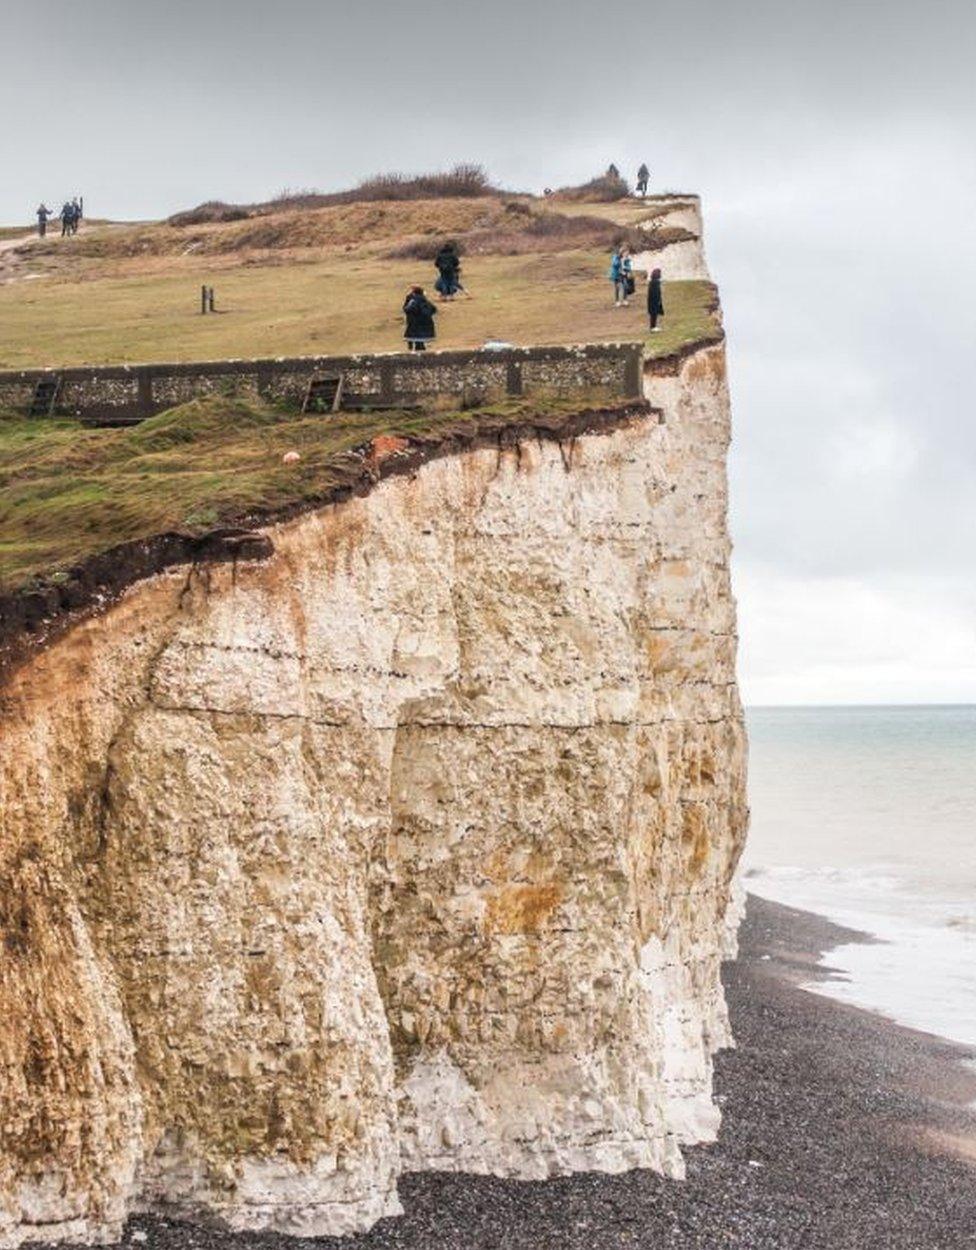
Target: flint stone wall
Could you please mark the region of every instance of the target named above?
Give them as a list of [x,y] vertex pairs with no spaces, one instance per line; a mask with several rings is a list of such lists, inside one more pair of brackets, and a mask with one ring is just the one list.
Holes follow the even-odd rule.
[[300,403],[313,375],[343,373],[347,403],[380,407],[410,406],[440,396],[476,395],[484,400],[536,390],[569,393],[597,388],[625,398],[640,395],[642,350],[639,342],[470,351],[428,352],[421,356],[404,353],[346,357],[311,357],[94,367],[0,373],[0,408],[15,411],[29,409],[37,382],[61,378],[56,414],[98,421],[136,421],[192,399],[220,393]]

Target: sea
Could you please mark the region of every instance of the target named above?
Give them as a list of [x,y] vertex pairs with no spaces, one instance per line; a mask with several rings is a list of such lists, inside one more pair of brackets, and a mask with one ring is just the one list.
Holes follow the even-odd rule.
[[808,988],[885,1015],[905,1025],[976,1047],[976,705],[749,708],[751,833],[743,863],[745,889],[768,899],[817,913],[877,939],[869,944],[847,943],[825,953],[821,962],[835,971],[826,982],[817,981]]

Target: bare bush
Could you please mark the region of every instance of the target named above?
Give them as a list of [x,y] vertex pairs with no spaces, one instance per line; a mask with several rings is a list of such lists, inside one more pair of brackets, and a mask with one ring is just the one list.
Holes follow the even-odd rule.
[[247,206],[234,205],[219,201],[209,201],[189,210],[174,215],[167,219],[169,225],[181,227],[213,223],[233,222],[246,219],[253,214]]
[[610,203],[627,197],[630,193],[628,185],[622,177],[608,172],[578,186],[565,187],[554,192],[554,197],[566,201]]
[[350,191],[338,193],[332,202],[354,202],[362,200],[401,200],[463,197],[472,198],[500,193],[492,185],[483,166],[472,164],[459,164],[447,172],[412,176],[395,173],[378,175],[364,181]]
[[312,189],[294,190],[286,188],[270,200],[249,205],[233,205],[212,201],[169,218],[169,224],[183,226],[235,220],[290,210],[305,210],[363,202],[399,201],[452,198],[476,198],[504,194],[491,184],[487,171],[481,165],[462,163],[445,172],[414,175],[395,173],[382,174],[363,180],[358,186],[342,192],[324,193]]

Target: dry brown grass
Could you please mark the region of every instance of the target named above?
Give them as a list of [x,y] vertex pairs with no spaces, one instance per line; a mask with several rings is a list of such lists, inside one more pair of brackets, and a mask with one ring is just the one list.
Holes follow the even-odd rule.
[[385,243],[381,255],[395,259],[431,259],[444,239],[453,239],[467,255],[523,255],[585,249],[607,252],[625,241],[635,251],[652,250],[690,236],[687,231],[667,225],[663,211],[651,208],[644,218],[660,217],[650,231],[638,225],[630,213],[624,222],[600,213],[559,211],[559,206],[523,199],[486,198],[356,203],[299,211],[289,209],[262,216],[186,227],[147,225],[88,232],[68,240],[39,241],[32,250],[32,261],[40,268],[52,261],[60,267],[77,265],[73,277],[88,277],[84,262],[96,261],[103,275],[105,262],[137,261],[144,266],[154,258],[187,256],[247,258],[275,252],[366,251]]
[[307,210],[347,204],[379,202],[403,202],[434,199],[473,198],[503,194],[493,186],[485,169],[478,164],[462,163],[448,171],[416,175],[393,173],[377,175],[364,180],[355,187],[342,192],[324,193],[309,189],[296,192],[285,190],[272,200],[248,205],[234,205],[219,201],[211,201],[171,216],[167,224],[180,227],[233,221],[291,210]]
[[[557,212],[532,210],[520,200],[506,204],[505,214],[486,225],[452,235],[463,255],[521,255],[567,251],[588,248],[606,252],[625,242],[635,251],[647,247],[647,236],[637,228],[618,224],[603,218],[582,215],[568,216]],[[384,253],[391,258],[432,260],[444,235],[439,234],[433,238],[413,238]]]
[[308,210],[287,209],[241,220],[176,228],[166,225],[143,225],[129,229],[88,233],[69,240],[44,242],[34,249],[35,257],[55,256],[62,262],[90,259],[102,260],[185,255],[217,256],[267,250],[356,248],[407,236],[452,236],[497,225],[506,218],[502,200],[490,197],[398,202],[353,203]]
[[611,203],[627,198],[631,192],[627,183],[621,176],[608,172],[579,185],[560,188],[554,193],[552,199],[582,202]]

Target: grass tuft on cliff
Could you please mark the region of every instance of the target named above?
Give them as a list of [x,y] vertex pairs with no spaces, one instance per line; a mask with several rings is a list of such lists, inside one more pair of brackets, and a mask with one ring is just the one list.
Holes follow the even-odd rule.
[[[75,421],[0,416],[0,592],[15,591],[57,580],[86,558],[124,543],[172,531],[201,535],[216,527],[312,503],[363,470],[361,449],[380,434],[435,441],[459,431],[486,432],[521,423],[558,423],[561,417],[608,407],[603,398],[522,398],[467,412],[300,415],[292,409],[255,403],[241,398],[213,396],[177,407],[130,428],[89,430]],[[282,456],[296,450],[302,458],[295,464],[282,464]]]

